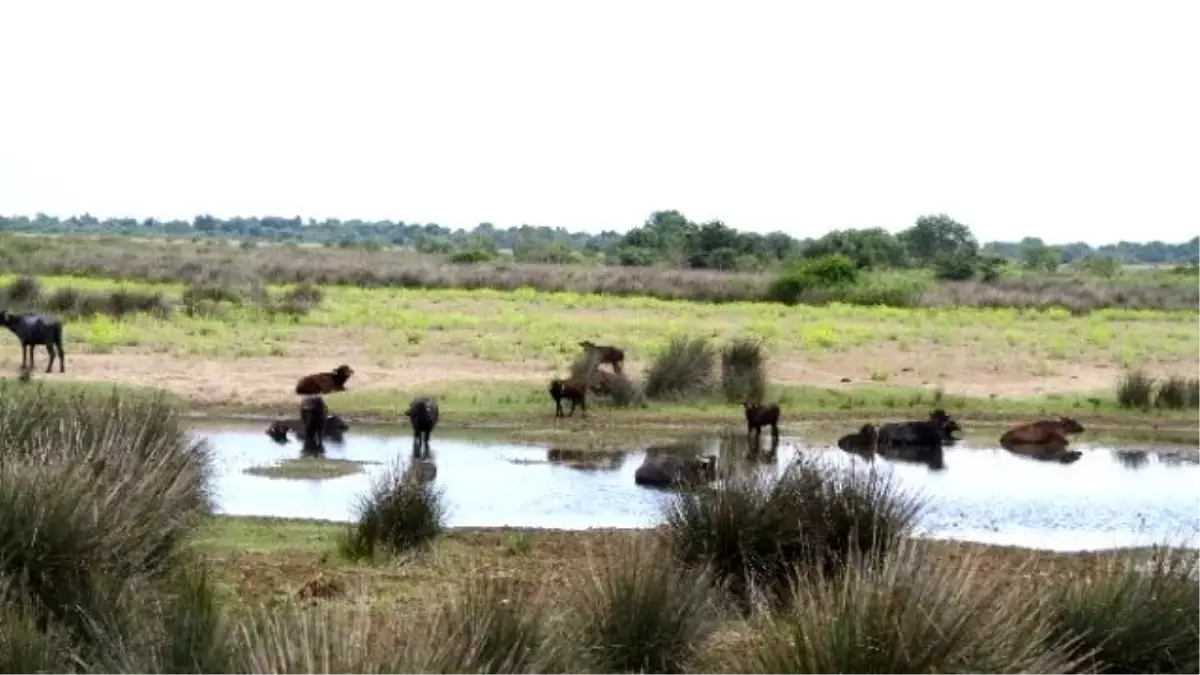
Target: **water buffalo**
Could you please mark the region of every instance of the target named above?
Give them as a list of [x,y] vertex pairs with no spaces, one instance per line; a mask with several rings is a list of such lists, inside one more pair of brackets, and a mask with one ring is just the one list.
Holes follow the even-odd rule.
[[878,431],[873,424],[863,424],[859,432],[842,436],[837,441],[838,447],[844,451],[861,456],[869,460],[874,459],[878,437]]
[[761,445],[762,426],[769,426],[772,434],[772,453],[778,448],[779,435],[778,424],[780,417],[780,406],[776,404],[764,404],[756,402],[744,401],[743,405],[745,417],[747,424],[747,439],[749,443],[753,435],[751,451],[756,451]]
[[14,314],[0,309],[0,322],[19,338],[22,348],[22,368],[33,369],[35,360],[34,351],[36,346],[41,345],[45,347],[49,355],[49,361],[45,372],[50,373],[57,356],[61,373],[65,372],[65,354],[62,347],[63,327],[62,323],[58,318],[45,316],[35,313]]
[[436,398],[427,396],[415,398],[404,414],[409,418],[414,433],[412,453],[414,457],[429,457],[430,453],[429,439],[432,432],[436,426],[439,418],[439,410]]
[[[573,416],[576,406],[580,408],[583,416],[587,417],[586,405],[587,387],[585,382],[572,378],[570,379],[555,379],[551,381],[548,390],[556,406],[556,418],[567,416]],[[562,400],[567,399],[571,404],[570,414],[564,415]]]
[[302,441],[303,441],[302,455],[309,456],[318,456],[323,455],[325,451],[324,442],[326,434],[325,430],[328,417],[328,408],[322,396],[318,394],[304,396],[301,400],[300,419],[303,429]]
[[711,455],[706,457],[681,457],[674,455],[646,456],[641,466],[636,469],[634,479],[636,485],[662,488],[675,487],[685,487],[716,480],[716,457]]
[[299,395],[305,395],[328,394],[345,391],[345,384],[354,372],[350,366],[343,364],[331,371],[307,375],[299,379],[295,388],[295,393]]
[[[271,422],[265,433],[276,442],[282,444],[287,444],[289,431],[299,440],[304,440],[304,423],[299,419],[294,418],[290,419],[279,419]],[[344,433],[349,429],[349,425],[339,415],[328,415],[324,427],[324,433],[326,438],[336,443],[342,442]]]
[[1085,428],[1075,420],[1068,417],[1060,417],[1056,420],[1040,420],[1015,426],[1001,435],[999,442],[1002,447],[1010,452],[1035,459],[1065,463],[1072,463],[1081,457],[1082,453],[1066,449],[1069,443],[1067,435],[1082,433]]
[[960,430],[959,426],[939,408],[931,414],[930,419],[889,423],[880,426],[877,433],[876,450],[878,454],[891,459],[923,463],[933,469],[944,469],[944,457],[943,448],[947,437],[954,431]]
[[618,374],[622,374],[622,367],[625,356],[624,351],[616,347],[610,346],[597,345],[586,340],[579,343],[584,350],[590,368],[607,363],[612,367],[614,372]]

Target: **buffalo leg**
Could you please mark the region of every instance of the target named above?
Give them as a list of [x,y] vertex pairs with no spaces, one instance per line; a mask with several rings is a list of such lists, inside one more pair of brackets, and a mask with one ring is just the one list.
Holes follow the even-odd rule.
[[48,353],[49,361],[45,372],[49,373],[52,372],[53,365],[57,356],[51,341],[47,341],[45,344],[45,347]]

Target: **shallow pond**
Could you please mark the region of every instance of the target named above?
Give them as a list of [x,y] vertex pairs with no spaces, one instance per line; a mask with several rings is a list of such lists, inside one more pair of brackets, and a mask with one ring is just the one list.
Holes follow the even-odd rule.
[[[945,451],[945,470],[933,471],[920,464],[880,460],[902,484],[926,494],[929,504],[920,526],[924,536],[1063,550],[1080,550],[1153,544],[1164,540],[1200,546],[1200,472],[1193,448],[1116,447],[1084,443],[1073,444],[1084,456],[1072,465],[1039,462],[966,441]],[[567,453],[536,446],[465,440],[435,433],[432,446],[438,470],[436,484],[444,490],[450,526],[501,526],[582,529],[592,527],[643,527],[655,524],[667,493],[634,485],[633,474],[645,456],[645,451],[622,453]],[[372,479],[398,458],[407,462],[412,437],[354,429],[341,445],[327,444],[328,457],[369,462],[362,473],[324,480],[285,480],[246,475],[243,470],[298,456],[299,444],[276,445],[258,425],[195,426],[216,451],[218,509],[221,513],[349,521]],[[783,438],[775,463],[745,463],[745,441],[713,438],[671,447],[670,452],[715,452],[741,470],[777,472],[798,452],[823,457],[836,464],[866,466],[866,462],[832,447],[805,447]]]

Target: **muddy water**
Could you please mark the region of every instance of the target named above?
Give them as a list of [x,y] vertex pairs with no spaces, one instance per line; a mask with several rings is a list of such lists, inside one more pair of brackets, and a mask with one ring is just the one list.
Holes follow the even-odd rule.
[[[1161,453],[1153,447],[1123,448],[1079,443],[1083,458],[1069,466],[1020,458],[1000,449],[962,443],[945,451],[945,468],[936,472],[920,464],[878,460],[901,484],[926,496],[929,504],[920,526],[924,536],[1063,550],[1077,550],[1144,545],[1164,541],[1200,546],[1200,468],[1192,448]],[[444,491],[450,526],[507,526],[579,529],[591,527],[641,527],[655,524],[666,493],[633,485],[633,474],[646,452],[567,456],[544,447],[463,440],[436,434],[432,444],[438,471],[436,482]],[[297,443],[280,446],[267,439],[260,427],[196,427],[213,446],[218,469],[218,511],[234,515],[257,515],[349,521],[370,480],[397,459],[407,459],[411,438],[352,430],[342,445],[328,445],[328,457],[373,462],[360,474],[325,480],[282,480],[245,475],[243,469],[298,456]],[[831,447],[804,447],[783,440],[775,463],[746,463],[744,446],[731,439],[706,439],[650,452],[713,453],[734,470],[776,473],[797,453],[821,456],[836,464],[865,468],[867,463]]]

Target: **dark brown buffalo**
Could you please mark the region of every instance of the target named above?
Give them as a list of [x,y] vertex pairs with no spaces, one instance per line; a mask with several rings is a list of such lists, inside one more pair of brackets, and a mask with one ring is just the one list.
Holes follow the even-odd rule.
[[589,369],[606,363],[610,365],[615,373],[622,374],[622,368],[625,355],[622,349],[611,346],[598,345],[586,340],[579,343],[584,350],[589,364]]
[[548,390],[556,406],[556,418],[564,417],[563,406],[564,398],[571,403],[570,413],[564,416],[573,416],[576,406],[580,408],[585,418],[587,414],[586,407],[587,387],[585,382],[573,378],[569,379],[555,379],[551,381]]
[[778,425],[780,417],[780,406],[776,404],[764,404],[756,402],[745,401],[743,405],[745,417],[747,424],[747,439],[751,444],[752,451],[758,449],[761,444],[762,427],[769,426],[771,430],[772,440],[772,452],[778,447],[779,435]]
[[325,429],[327,420],[329,416],[326,403],[321,395],[309,395],[303,397],[301,401],[300,418],[303,429],[303,447],[301,453],[306,456],[319,456],[325,453],[324,441],[326,436]]
[[355,371],[349,366],[343,364],[331,371],[307,375],[299,379],[295,388],[295,393],[299,395],[307,395],[328,394],[345,391],[345,384]]
[[868,423],[863,425],[857,433],[845,435],[838,439],[837,446],[844,451],[861,456],[869,460],[874,458],[878,439],[878,431],[873,424]]
[[1083,426],[1070,417],[1060,417],[1056,420],[1040,420],[1015,426],[1001,435],[999,441],[1001,446],[1010,452],[1035,459],[1065,463],[1072,463],[1082,456],[1080,452],[1068,450],[1068,434],[1078,434],[1084,431]]

